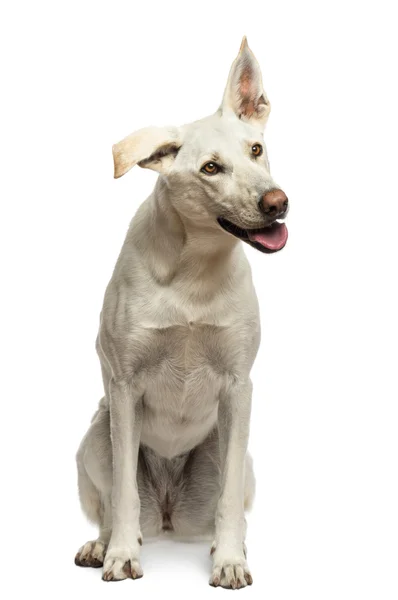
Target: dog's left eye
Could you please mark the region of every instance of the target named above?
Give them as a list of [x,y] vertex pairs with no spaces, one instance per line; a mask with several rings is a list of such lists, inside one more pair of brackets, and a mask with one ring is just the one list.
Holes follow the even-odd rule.
[[252,149],[252,154],[256,157],[261,156],[263,152],[263,148],[260,144],[256,144],[252,146],[251,151]]
[[207,162],[201,169],[201,171],[209,175],[213,175],[217,174],[220,170],[220,166],[213,162]]

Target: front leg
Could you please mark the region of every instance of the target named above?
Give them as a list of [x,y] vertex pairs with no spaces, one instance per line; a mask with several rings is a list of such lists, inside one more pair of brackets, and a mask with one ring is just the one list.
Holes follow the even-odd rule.
[[248,441],[251,407],[252,384],[249,378],[246,382],[234,385],[220,398],[218,420],[222,476],[221,491],[216,514],[216,535],[212,550],[213,554],[213,571],[210,581],[211,585],[234,589],[242,587],[252,583],[252,578],[247,565],[244,542],[245,534],[244,497],[245,461]]
[[113,458],[112,507],[112,533],[104,563],[103,572],[103,579],[107,581],[114,581],[129,578],[137,579],[143,575],[140,563],[140,544],[142,543],[139,524],[140,504],[137,482],[137,464],[141,433],[142,419],[142,405],[140,399],[131,384],[124,381],[118,382],[111,380],[109,389],[110,397],[110,423]]

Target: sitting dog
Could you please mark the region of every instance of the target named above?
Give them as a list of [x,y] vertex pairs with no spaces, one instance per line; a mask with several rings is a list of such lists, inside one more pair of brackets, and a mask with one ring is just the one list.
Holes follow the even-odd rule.
[[288,234],[284,221],[288,208],[287,196],[272,180],[262,133],[271,108],[263,88],[260,68],[245,38],[231,68],[222,103],[215,114],[182,127],[146,128],[130,135],[113,147],[116,179],[137,165],[160,172],[154,190],[134,216],[104,298],[97,341],[105,392],[77,454],[78,480],[81,505],[88,518],[99,525],[99,539],[87,543],[79,550],[74,561],[80,566],[103,567],[103,580],[112,581],[143,576],[139,553],[143,535],[153,537],[165,532],[182,538],[210,536],[213,561],[210,585],[236,589],[252,584],[245,548],[246,512],[253,500],[255,484],[251,459],[247,452],[252,390],[250,372],[260,341],[259,311],[250,268],[240,240],[267,254],[284,248]]

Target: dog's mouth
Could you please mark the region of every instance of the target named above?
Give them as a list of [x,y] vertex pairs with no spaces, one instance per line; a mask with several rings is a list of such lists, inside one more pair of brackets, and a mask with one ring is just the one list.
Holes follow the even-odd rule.
[[281,220],[276,220],[268,226],[258,229],[243,229],[222,217],[217,219],[221,227],[226,231],[241,240],[246,242],[260,251],[266,253],[273,253],[282,249],[286,244],[288,237],[288,231],[285,223]]

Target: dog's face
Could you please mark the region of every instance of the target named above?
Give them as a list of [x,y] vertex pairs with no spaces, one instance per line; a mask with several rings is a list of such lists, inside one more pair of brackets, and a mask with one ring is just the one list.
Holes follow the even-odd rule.
[[[266,149],[261,129],[233,115],[217,114],[187,126],[182,131],[182,145],[168,173],[168,184],[172,192],[170,196],[176,209],[186,218],[208,227],[212,224],[245,241],[265,252],[271,252],[279,249],[285,245],[287,236],[286,227],[281,225],[281,220],[286,216],[288,208],[286,196],[281,192],[271,191],[277,188],[270,175]],[[275,210],[270,209],[275,199]],[[269,207],[265,204],[269,199]]]
[[217,227],[223,235],[233,235],[264,252],[274,252],[283,248],[287,240],[287,229],[283,222],[288,210],[288,199],[272,179],[262,132],[270,111],[270,105],[263,89],[260,69],[255,58],[244,39],[238,56],[232,66],[221,107],[214,115],[179,128],[152,128],[141,130],[114,146],[115,177],[121,176],[135,164],[159,171],[166,179],[173,205],[185,221],[190,221],[203,228]]

